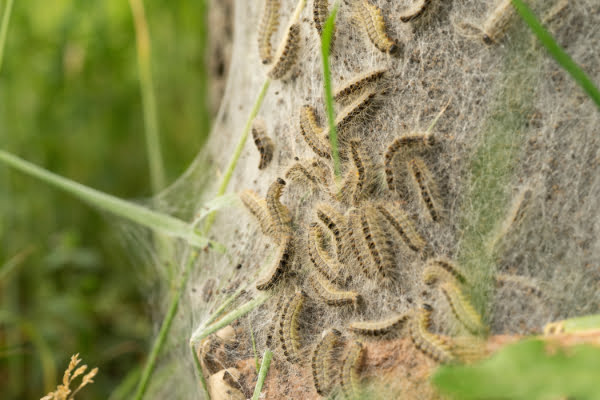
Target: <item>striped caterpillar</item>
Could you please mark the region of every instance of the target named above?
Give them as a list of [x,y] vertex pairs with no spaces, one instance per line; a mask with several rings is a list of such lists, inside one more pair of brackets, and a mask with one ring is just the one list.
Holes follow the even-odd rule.
[[423,304],[422,308],[416,313],[412,317],[409,322],[409,329],[412,342],[420,351],[434,360],[441,363],[451,363],[455,358],[451,351],[450,347],[443,338],[438,335],[429,332],[431,314],[434,309],[428,304]]
[[335,120],[336,129],[340,135],[340,140],[345,139],[342,135],[348,131],[353,126],[357,124],[358,120],[365,119],[371,109],[375,108],[380,92],[372,90],[367,90],[356,99],[356,100],[340,111]]
[[357,171],[357,178],[354,190],[354,204],[358,205],[363,199],[368,198],[370,194],[374,191],[377,176],[376,175],[375,166],[369,156],[361,146],[361,141],[357,139],[350,140],[351,157]]
[[419,193],[421,200],[428,212],[428,214],[434,222],[438,222],[442,217],[442,211],[441,202],[438,190],[437,185],[425,163],[421,158],[416,157],[408,162],[409,170],[413,179],[417,193]]
[[408,153],[417,148],[427,148],[433,146],[435,143],[434,137],[429,133],[415,133],[396,138],[387,148],[384,157],[386,179],[388,186],[391,190],[394,190],[394,183],[395,175],[397,172],[394,164],[398,153]]
[[319,126],[314,108],[310,106],[306,105],[301,108],[300,115],[300,127],[301,133],[304,139],[313,152],[320,157],[330,159],[331,157],[331,152],[329,144],[323,134],[323,129]]
[[336,260],[329,256],[328,252],[322,247],[322,244],[324,236],[323,228],[317,223],[312,223],[309,230],[308,247],[308,251],[309,257],[316,270],[326,279],[332,282],[341,270],[341,266]]
[[356,341],[351,344],[343,361],[340,376],[340,383],[341,389],[346,399],[358,399],[360,390],[359,386],[360,382],[360,372],[364,356],[364,348],[361,342]]
[[256,288],[259,290],[267,290],[273,287],[281,277],[289,268],[293,258],[295,247],[291,234],[281,239],[281,243],[278,249],[275,260],[265,275],[257,281]]
[[[325,26],[325,24],[329,15],[328,6],[328,0],[313,0],[313,18],[317,32],[318,32],[319,36],[322,36],[322,32]],[[335,24],[334,29],[332,33],[331,40],[331,47],[332,49],[335,39]]]
[[[267,348],[272,350],[273,349],[272,344],[273,346],[273,338],[275,337],[276,329],[276,323],[272,323],[269,328],[266,339],[266,346]],[[276,315],[280,315],[282,311],[284,304],[285,297],[282,294],[278,299],[275,308],[275,313]]]
[[350,291],[344,291],[340,290],[325,280],[318,274],[313,274],[310,278],[310,283],[318,298],[326,304],[332,306],[343,306],[352,304],[356,306],[360,300],[360,296],[358,293]]
[[291,218],[290,213],[287,207],[281,203],[280,199],[286,183],[282,178],[277,178],[276,181],[271,184],[268,190],[266,200],[266,204],[268,212],[271,217],[274,232],[277,237],[285,237],[291,233]]
[[346,225],[344,217],[336,211],[330,206],[325,204],[319,204],[316,209],[316,217],[332,232],[336,245],[336,254],[338,258],[343,254],[344,245],[343,240],[343,233]]
[[454,317],[472,334],[476,335],[484,333],[487,329],[483,324],[480,316],[458,286],[451,282],[445,282],[439,287],[451,307]]
[[380,69],[376,69],[360,75],[352,80],[342,88],[337,90],[334,96],[335,101],[339,103],[345,104],[347,100],[352,98],[356,95],[360,93],[366,88],[380,81],[384,77],[388,70],[387,68],[382,68]]
[[269,64],[272,60],[272,51],[271,38],[273,34],[277,29],[279,25],[280,0],[265,0],[265,5],[261,21],[259,25],[258,36],[258,43],[259,55],[263,64]]
[[431,0],[421,0],[415,4],[403,13],[403,15],[399,18],[403,22],[409,22],[418,18],[424,13],[431,2]]
[[354,256],[364,275],[370,275],[370,267],[369,260],[370,262],[369,251],[360,233],[362,232],[361,213],[359,209],[353,208],[349,210],[347,218],[348,222],[346,233],[346,237],[352,254],[347,254],[347,259],[352,259],[352,256]]
[[331,374],[331,368],[337,349],[342,342],[341,332],[335,329],[331,329],[324,332],[321,339],[314,348],[311,361],[313,380],[316,392],[322,396],[328,395],[331,391],[334,383]]
[[369,205],[364,208],[360,218],[362,230],[361,230],[363,239],[367,246],[372,264],[379,276],[386,280],[395,269],[395,264],[393,248],[393,244],[389,239],[381,225],[381,219],[376,209],[373,206]]
[[301,291],[297,291],[285,304],[279,322],[279,334],[280,342],[285,357],[290,363],[294,363],[299,359],[298,352],[300,348],[299,325],[299,316],[302,310],[305,298],[305,294]]
[[300,25],[296,23],[290,26],[279,47],[272,67],[268,73],[269,78],[276,80],[284,78],[291,70],[296,63],[298,58],[300,46]]
[[443,258],[428,259],[427,265],[423,273],[423,281],[429,285],[440,282],[440,283],[449,282],[456,282],[462,284],[468,283],[465,277],[459,269],[451,262]]
[[251,190],[244,190],[239,195],[242,202],[248,210],[257,220],[263,233],[268,236],[273,236],[274,230],[272,220],[267,209],[266,202],[264,199],[259,198],[257,194]]
[[274,149],[274,145],[272,140],[268,135],[267,137],[265,122],[261,119],[255,119],[252,126],[252,134],[254,142],[260,154],[259,170],[265,169],[269,164],[272,161]]
[[321,161],[316,159],[312,159],[304,162],[297,162],[290,167],[286,172],[285,176],[287,179],[301,183],[308,183],[314,188],[320,188],[329,184],[331,177],[331,169]]
[[357,334],[368,336],[375,336],[375,337],[384,335],[403,325],[408,319],[407,314],[397,314],[383,320],[373,321],[359,321],[350,323],[348,327],[349,330]]
[[393,228],[392,232],[395,232],[400,239],[407,247],[416,252],[420,252],[425,248],[426,243],[422,236],[418,233],[409,218],[398,206],[393,208],[388,206],[384,203],[380,203],[375,206],[377,210],[383,217],[386,222]]
[[381,9],[375,5],[371,4],[369,0],[359,0],[357,3],[357,16],[366,32],[370,40],[375,46],[379,50],[386,53],[393,54],[397,53],[399,50],[399,45],[389,36],[382,13]]

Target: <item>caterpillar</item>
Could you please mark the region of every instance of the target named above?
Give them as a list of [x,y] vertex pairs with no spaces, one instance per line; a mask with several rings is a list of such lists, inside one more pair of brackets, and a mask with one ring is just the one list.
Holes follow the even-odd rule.
[[259,223],[261,230],[266,236],[273,236],[273,227],[272,220],[267,209],[266,202],[264,199],[259,198],[257,194],[251,190],[244,190],[239,195],[241,201],[251,214],[256,218]]
[[420,310],[410,318],[409,325],[409,330],[412,341],[416,348],[435,361],[442,363],[448,363],[453,362],[455,358],[451,351],[450,347],[443,338],[438,335],[429,332],[431,314],[434,309],[428,304],[423,304]]
[[301,108],[300,115],[300,127],[301,133],[305,141],[314,153],[320,157],[329,159],[331,158],[331,154],[329,143],[323,135],[323,130],[318,124],[315,111],[312,106],[305,105]]
[[327,165],[319,160],[314,159],[306,162],[298,162],[292,165],[286,172],[285,177],[290,180],[302,183],[307,183],[315,188],[319,188],[328,184],[331,178],[331,172]]
[[463,273],[451,262],[443,258],[429,259],[423,274],[423,281],[429,285],[438,282],[457,282],[461,284],[468,284],[467,280]]
[[421,0],[415,4],[403,13],[403,15],[399,17],[401,21],[406,23],[418,18],[424,13],[431,2],[431,0]]
[[429,133],[415,133],[396,138],[387,148],[384,156],[384,160],[386,179],[388,186],[391,190],[394,190],[395,168],[394,164],[396,156],[399,152],[409,152],[414,149],[423,147],[427,148],[432,146],[436,143],[434,137]]
[[296,291],[294,295],[288,300],[283,309],[279,324],[279,337],[283,352],[288,362],[294,363],[299,360],[298,351],[300,349],[299,324],[299,316],[302,310],[305,298],[304,292],[300,291]]
[[354,204],[358,205],[362,199],[367,198],[375,190],[376,176],[375,166],[370,158],[361,146],[361,141],[357,139],[350,140],[351,157],[357,171],[357,178],[354,190]]
[[369,252],[360,233],[362,232],[361,211],[355,208],[349,210],[347,219],[348,223],[346,233],[346,237],[352,254],[347,254],[347,259],[351,259],[352,256],[354,256],[364,275],[370,275],[370,263],[369,265],[370,258],[368,254]]
[[[266,339],[266,346],[267,348],[272,350],[273,340],[275,336],[276,330],[276,323],[272,323],[269,328]],[[284,305],[285,296],[281,295],[280,295],[277,301],[275,308],[275,313],[276,315],[280,315],[282,311],[282,309]]]
[[408,314],[397,314],[383,320],[371,321],[363,321],[351,322],[347,328],[354,333],[367,336],[375,336],[375,337],[384,335],[394,330],[404,324],[408,319]]
[[352,80],[345,86],[337,90],[334,96],[335,101],[343,104],[355,95],[360,93],[367,87],[380,81],[384,77],[388,70],[387,67],[370,71],[357,77]]
[[364,356],[364,348],[361,342],[356,341],[351,344],[343,361],[340,376],[340,383],[341,389],[346,399],[358,399],[360,388],[359,389],[360,377],[360,372]]
[[309,230],[308,247],[308,251],[309,257],[316,270],[327,280],[333,282],[337,275],[340,271],[341,267],[337,261],[330,257],[328,253],[322,248],[322,244],[324,233],[321,226],[316,223],[312,223]]
[[340,214],[331,207],[325,204],[319,204],[316,209],[316,217],[332,232],[336,245],[336,254],[338,258],[342,255],[344,246],[343,239],[343,234],[346,223],[345,224],[344,216]]
[[470,332],[475,335],[484,333],[486,329],[482,322],[481,317],[477,312],[461,290],[461,289],[451,282],[445,282],[439,287],[451,307],[454,317]]
[[361,218],[362,235],[369,251],[370,256],[377,273],[386,280],[394,269],[395,265],[393,248],[393,244],[383,230],[381,224],[381,220],[374,206],[368,205],[363,211]]
[[265,0],[265,4],[262,18],[259,25],[258,36],[258,43],[259,55],[263,64],[269,64],[272,60],[272,53],[271,38],[273,34],[277,29],[279,25],[280,0]]
[[494,9],[488,16],[484,22],[482,28],[482,39],[484,43],[490,45],[499,41],[504,36],[509,25],[516,14],[511,0],[501,0]]
[[272,140],[266,133],[266,129],[264,121],[261,119],[255,119],[252,126],[252,134],[254,142],[260,154],[259,170],[265,169],[269,164],[272,161],[274,149],[274,145]]
[[442,211],[440,198],[437,186],[429,170],[422,159],[418,157],[414,157],[408,164],[414,183],[424,205],[428,212],[428,214],[434,222],[438,222],[442,216]]
[[327,281],[323,279],[317,274],[313,274],[310,278],[310,283],[318,298],[326,304],[332,306],[343,306],[352,304],[356,306],[360,300],[360,296],[357,292],[339,290]]
[[322,396],[328,395],[333,387],[333,384],[331,374],[331,365],[338,347],[339,347],[342,342],[342,333],[336,329],[329,329],[331,330],[324,331],[320,340],[314,348],[311,360],[311,364],[314,386],[317,393]]
[[[313,0],[313,18],[317,32],[321,37],[326,22],[329,15],[328,6],[328,0]],[[334,29],[332,33],[331,42],[331,48],[333,48],[335,37],[335,24]]]
[[425,247],[426,242],[418,232],[409,218],[399,207],[394,207],[392,211],[385,203],[380,203],[375,206],[377,210],[383,217],[386,222],[392,227],[394,232],[398,235],[400,239],[407,247],[416,252],[420,252]]
[[341,135],[340,140],[343,140],[343,134],[350,128],[358,122],[356,120],[363,119],[370,109],[374,108],[379,92],[371,90],[367,90],[353,102],[343,109],[340,112],[336,117],[335,123],[337,132]]
[[295,248],[291,234],[281,239],[281,240],[276,257],[272,265],[264,276],[257,281],[256,288],[259,290],[267,290],[271,288],[276,284],[283,274],[284,272],[288,270],[293,258]]
[[334,185],[333,189],[330,191],[333,199],[343,204],[352,204],[354,200],[355,194],[355,189],[358,181],[358,177],[357,172],[353,169],[349,169],[346,173],[343,180],[341,185],[338,187]]
[[286,183],[282,178],[277,178],[270,186],[267,192],[266,203],[267,209],[273,223],[273,231],[277,237],[282,237],[290,234],[291,230],[291,218],[290,213],[287,207],[281,203],[280,199]]
[[379,50],[386,53],[393,54],[397,53],[399,50],[399,45],[391,38],[387,32],[387,28],[380,8],[373,4],[371,4],[369,0],[359,0],[357,4],[357,15],[370,40],[375,46]]
[[273,65],[268,74],[269,78],[276,80],[284,78],[291,70],[298,60],[300,45],[300,25],[296,23],[290,26],[278,49]]

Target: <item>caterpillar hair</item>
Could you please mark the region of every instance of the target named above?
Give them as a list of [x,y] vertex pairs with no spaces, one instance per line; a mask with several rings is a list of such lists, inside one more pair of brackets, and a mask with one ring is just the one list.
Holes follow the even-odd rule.
[[407,163],[417,192],[420,196],[421,200],[428,212],[427,215],[430,215],[432,221],[437,222],[442,218],[442,211],[441,202],[437,185],[425,163],[421,158],[415,157]]
[[397,172],[395,163],[398,155],[402,155],[405,157],[412,152],[412,150],[419,148],[425,148],[433,146],[435,143],[434,137],[429,133],[413,133],[395,139],[387,148],[384,156],[384,160],[386,179],[388,186],[391,190],[394,190],[394,180],[398,177],[394,177]]
[[468,282],[464,274],[459,269],[459,268],[450,261],[444,258],[428,259],[423,275],[423,281],[427,284],[433,284],[438,282],[442,283],[447,282],[456,282],[462,284],[467,284]]
[[281,79],[288,75],[296,63],[298,59],[301,38],[300,35],[300,25],[297,22],[289,27],[279,47],[274,61],[272,67],[268,73],[269,78],[276,80]]
[[503,37],[516,14],[511,0],[500,0],[495,8],[488,16],[484,22],[482,28],[482,39],[484,43],[490,45],[498,42]]
[[365,207],[361,216],[362,236],[367,246],[371,260],[377,275],[381,277],[387,282],[395,268],[395,264],[393,248],[393,244],[383,229],[382,225],[382,221],[374,206],[369,205]]
[[[329,15],[328,4],[328,0],[313,0],[313,18],[317,32],[321,37],[324,26],[326,22]],[[335,24],[334,29],[332,33],[331,40],[331,47],[332,49],[335,39]]]
[[318,124],[315,111],[313,107],[305,104],[300,111],[300,127],[301,133],[305,141],[314,153],[320,157],[330,159],[331,157],[331,152],[329,143],[325,137],[324,138],[323,130]]
[[294,243],[290,234],[284,238],[282,238],[275,259],[271,266],[265,275],[257,281],[256,288],[259,290],[267,290],[271,288],[279,281],[282,276],[289,268],[293,258],[294,252]]
[[327,396],[331,391],[334,385],[331,373],[331,366],[335,357],[338,348],[342,342],[342,337],[341,332],[335,329],[324,331],[321,338],[314,348],[311,360],[311,364],[314,386],[317,393],[322,396]]
[[423,304],[420,310],[413,315],[409,322],[409,330],[412,341],[416,348],[435,361],[441,363],[449,363],[454,362],[455,358],[451,351],[451,349],[446,340],[435,334],[429,332],[431,314],[434,309],[428,304]]
[[308,247],[308,252],[310,260],[317,271],[322,276],[332,283],[336,278],[341,269],[341,266],[338,261],[333,258],[328,254],[327,250],[323,248],[323,244],[324,234],[323,229],[318,223],[312,223],[309,228]]
[[334,97],[335,101],[342,104],[345,104],[359,94],[363,92],[364,89],[373,85],[380,81],[384,77],[388,70],[387,68],[381,68],[366,72],[356,77],[343,87],[336,91]]
[[260,160],[258,168],[261,170],[266,168],[272,160],[274,151],[274,145],[272,140],[268,135],[267,137],[266,128],[263,119],[255,119],[252,126],[252,134],[254,142],[260,154]]
[[267,209],[273,223],[273,229],[275,234],[279,237],[285,237],[291,233],[291,216],[287,207],[281,203],[280,199],[286,183],[282,178],[277,178],[270,186],[267,193],[266,202]]
[[271,38],[273,34],[277,29],[279,25],[280,0],[265,0],[263,15],[258,30],[258,43],[259,55],[263,64],[269,64],[272,60],[272,51]]
[[294,295],[288,300],[284,306],[282,314],[280,318],[279,327],[279,333],[280,343],[285,357],[288,362],[293,363],[297,362],[299,360],[298,351],[300,348],[299,325],[299,316],[302,310],[305,298],[304,292],[300,291],[296,291]]
[[257,194],[251,190],[244,190],[239,195],[240,199],[248,211],[256,218],[263,233],[268,236],[272,236],[274,231],[272,220],[267,209],[266,200],[259,198]]
[[310,284],[318,298],[320,300],[326,304],[332,306],[357,305],[360,300],[360,296],[357,292],[340,290],[324,279],[318,274],[313,274],[310,278]]
[[340,377],[340,383],[341,389],[346,399],[357,399],[359,395],[360,373],[362,366],[364,355],[364,348],[361,342],[356,341],[351,344],[343,361]]
[[357,3],[357,16],[370,40],[378,50],[390,54],[396,54],[399,50],[399,45],[389,36],[383,15],[381,9],[367,0],[359,0]]
[[357,177],[354,190],[354,204],[358,205],[362,200],[370,197],[376,187],[376,181],[377,177],[375,167],[371,159],[364,149],[361,146],[361,141],[357,139],[350,140],[351,158],[357,171]]
[[336,255],[338,258],[342,255],[344,247],[344,242],[343,233],[345,229],[346,223],[344,216],[340,214],[327,204],[319,204],[316,208],[316,213],[317,219],[321,221],[329,230],[332,234],[334,238],[336,246]]
[[485,333],[487,329],[482,322],[481,317],[477,312],[459,287],[452,282],[447,282],[440,285],[440,289],[451,307],[454,316],[471,334],[478,335]]
[[418,18],[423,15],[427,8],[430,4],[432,0],[420,0],[415,4],[403,13],[400,19],[403,22],[409,22],[414,20]]
[[347,328],[352,332],[361,335],[378,337],[389,333],[402,326],[408,319],[408,314],[397,314],[383,320],[371,321],[361,321],[351,322]]
[[404,244],[410,249],[416,252],[419,252],[423,250],[426,244],[425,240],[417,231],[414,225],[406,214],[399,206],[391,207],[382,202],[375,206],[378,212],[382,215],[384,219],[392,228],[392,233],[395,233]]

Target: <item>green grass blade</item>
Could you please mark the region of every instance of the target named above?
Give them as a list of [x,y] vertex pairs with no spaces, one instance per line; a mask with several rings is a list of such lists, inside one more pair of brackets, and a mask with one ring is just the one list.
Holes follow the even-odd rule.
[[168,215],[160,213],[140,205],[129,202],[83,185],[48,171],[0,149],[0,161],[11,167],[29,175],[37,178],[46,183],[70,193],[83,201],[93,206],[149,228],[154,231],[171,237],[183,239],[192,246],[204,247],[210,243],[217,250],[224,251],[224,247],[216,242],[212,242],[196,233],[191,225],[183,221]]
[[264,352],[262,364],[259,371],[257,383],[255,387],[255,390],[253,394],[252,400],[257,400],[260,398],[260,394],[262,390],[266,376],[270,368],[270,365],[273,353],[268,349]]
[[600,92],[591,79],[587,75],[572,59],[554,39],[550,33],[545,29],[528,6],[521,0],[512,0],[514,6],[521,17],[531,29],[535,35],[552,56],[572,77],[583,89],[587,94],[596,104],[600,109]]
[[324,93],[329,126],[329,135],[334,165],[335,178],[339,181],[341,174],[337,133],[335,123],[335,113],[334,109],[329,58],[332,38],[335,27],[335,20],[339,6],[339,2],[335,2],[332,11],[327,20],[322,33],[321,43],[321,47],[323,67]]
[[2,68],[4,51],[8,30],[11,14],[12,14],[13,0],[8,0],[3,14],[0,29],[0,72]]

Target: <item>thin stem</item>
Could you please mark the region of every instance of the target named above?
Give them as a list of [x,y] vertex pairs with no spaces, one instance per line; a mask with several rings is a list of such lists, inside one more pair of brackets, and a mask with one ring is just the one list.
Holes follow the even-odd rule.
[[255,367],[258,374],[260,365],[259,364],[257,350],[255,338],[252,325],[250,322],[250,329],[252,346],[255,362]]
[[239,289],[223,302],[215,312],[205,321],[204,325],[207,326],[209,325],[219,317],[227,307],[233,303],[237,297],[245,290],[243,287]]
[[9,23],[12,12],[13,0],[8,0],[3,14],[0,29],[0,72],[3,64],[3,58],[5,45],[7,37]]
[[190,348],[196,369],[199,371],[199,377],[204,391],[206,396],[207,400],[210,400],[210,394],[206,380],[204,376],[200,361],[197,354],[194,344],[190,343]]
[[157,193],[165,187],[165,177],[163,161],[161,151],[156,101],[152,79],[151,62],[151,48],[149,32],[146,17],[142,0],[129,0],[134,22],[136,35],[138,66],[145,127],[146,144],[150,173],[151,182],[153,193]]
[[264,352],[262,363],[258,374],[258,378],[253,395],[252,400],[258,400],[264,384],[265,379],[270,368],[270,365],[273,353],[268,349]]

